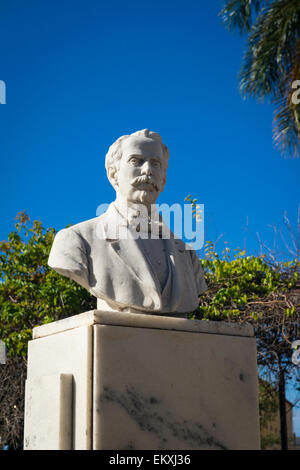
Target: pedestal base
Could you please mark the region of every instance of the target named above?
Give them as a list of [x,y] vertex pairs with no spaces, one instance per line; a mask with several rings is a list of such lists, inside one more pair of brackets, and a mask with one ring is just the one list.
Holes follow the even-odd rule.
[[91,311],[34,329],[34,339],[29,342],[25,413],[25,432],[24,445],[26,449],[108,449],[112,450],[139,449],[167,450],[202,449],[260,449],[258,403],[258,389],[255,340],[251,326],[217,322],[197,321],[141,314],[128,314],[111,312]]

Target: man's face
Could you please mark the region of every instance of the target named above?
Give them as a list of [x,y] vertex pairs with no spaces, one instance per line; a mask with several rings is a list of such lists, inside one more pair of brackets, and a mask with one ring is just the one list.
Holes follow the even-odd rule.
[[126,197],[127,201],[135,203],[141,203],[147,205],[154,204],[163,188],[165,181],[164,158],[163,152],[160,143],[152,139],[144,137],[130,137],[121,143],[122,147],[122,157],[120,161],[120,165],[116,175],[117,179],[117,192]]

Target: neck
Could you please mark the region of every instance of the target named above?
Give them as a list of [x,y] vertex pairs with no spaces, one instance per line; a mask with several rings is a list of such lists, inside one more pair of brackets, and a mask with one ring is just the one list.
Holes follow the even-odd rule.
[[139,211],[143,213],[147,212],[150,217],[151,213],[151,204],[148,204],[150,205],[135,202],[129,201],[123,196],[119,194],[117,194],[117,196],[114,202],[114,203],[118,210],[122,213],[126,213],[129,211],[127,210],[134,211]]
[[151,224],[151,231],[161,238],[161,234],[163,233],[163,238],[170,238],[170,230],[164,223],[161,216],[158,211],[155,203],[149,206],[139,203],[132,202],[121,196],[118,195],[113,203],[117,211],[123,218],[131,223],[136,220],[141,223],[140,228],[141,231],[149,231],[149,224]]

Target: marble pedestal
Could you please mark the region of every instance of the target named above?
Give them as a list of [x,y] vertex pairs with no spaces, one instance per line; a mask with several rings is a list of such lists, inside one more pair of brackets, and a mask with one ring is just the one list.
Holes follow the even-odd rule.
[[251,327],[218,322],[197,321],[151,315],[104,312],[95,310],[35,328],[28,352],[28,377],[26,383],[24,449],[108,449],[112,450],[141,449],[165,450],[204,449],[260,449],[258,403],[258,391],[255,338]]

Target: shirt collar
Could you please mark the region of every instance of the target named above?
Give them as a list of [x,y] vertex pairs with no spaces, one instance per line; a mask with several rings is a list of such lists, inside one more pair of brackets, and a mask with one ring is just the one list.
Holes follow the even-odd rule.
[[158,213],[156,205],[154,203],[151,207],[151,215],[149,216],[145,205],[137,204],[133,206],[128,206],[130,205],[120,207],[116,202],[111,203],[119,216],[118,224],[130,228],[144,234],[151,233],[155,235],[160,239],[163,231],[169,230],[163,221],[161,214]]

